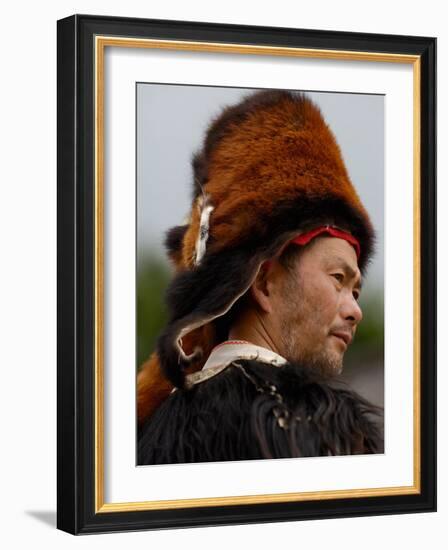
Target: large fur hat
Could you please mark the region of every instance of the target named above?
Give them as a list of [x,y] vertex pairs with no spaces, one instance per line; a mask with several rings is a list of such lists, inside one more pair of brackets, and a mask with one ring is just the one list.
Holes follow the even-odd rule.
[[237,105],[226,108],[209,126],[201,150],[193,158],[194,183],[193,198],[189,222],[171,229],[167,235],[166,246],[177,271],[167,291],[169,322],[159,338],[156,351],[142,369],[138,379],[138,398],[139,420],[145,419],[174,386],[182,387],[185,373],[201,369],[212,348],[218,343],[214,322],[226,314],[251,285],[264,261],[275,256],[292,238],[309,229],[327,224],[342,228],[353,235],[360,244],[359,267],[363,273],[373,250],[374,232],[369,218],[349,178],[338,144],[316,105],[306,95],[284,91],[261,91],[250,95]]

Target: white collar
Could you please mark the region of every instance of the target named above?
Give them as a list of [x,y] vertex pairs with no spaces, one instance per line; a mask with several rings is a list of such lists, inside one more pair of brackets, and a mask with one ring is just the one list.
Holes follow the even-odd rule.
[[234,361],[239,359],[254,360],[260,361],[278,367],[286,363],[287,360],[275,352],[264,347],[258,346],[246,341],[238,340],[229,340],[220,344],[214,348],[205,364],[201,370],[186,376],[186,386],[189,387],[204,381],[214,376],[223,370]]
[[286,359],[279,355],[275,352],[264,347],[258,346],[246,341],[240,340],[228,340],[216,346],[212,351],[202,370],[215,367],[224,363],[227,365],[233,361],[239,359],[257,360],[279,366],[286,363]]

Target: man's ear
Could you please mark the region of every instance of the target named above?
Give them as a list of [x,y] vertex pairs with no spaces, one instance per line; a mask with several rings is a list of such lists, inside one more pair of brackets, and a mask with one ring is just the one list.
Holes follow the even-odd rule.
[[264,262],[260,267],[256,277],[250,288],[251,295],[256,304],[265,313],[272,313],[274,309],[274,304],[273,300],[274,296],[275,286],[278,282],[278,270],[279,266],[276,261],[271,261],[267,262]]

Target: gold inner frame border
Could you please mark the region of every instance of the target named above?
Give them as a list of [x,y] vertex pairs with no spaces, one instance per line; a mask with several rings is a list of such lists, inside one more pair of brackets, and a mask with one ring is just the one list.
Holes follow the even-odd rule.
[[[307,501],[416,494],[420,493],[421,482],[420,367],[420,245],[421,233],[420,204],[420,183],[421,149],[420,136],[421,114],[421,61],[420,56],[383,53],[265,46],[203,42],[96,36],[94,43],[95,75],[95,224],[95,321],[95,352],[94,359],[95,381],[95,473],[95,513],[103,513],[251,504]],[[413,218],[414,222],[413,275],[414,318],[413,329],[414,340],[413,355],[413,435],[414,481],[412,486],[406,486],[307,492],[198,498],[190,499],[111,503],[104,502],[104,266],[104,63],[105,47],[117,47],[174,50],[296,57],[322,59],[413,64]]]

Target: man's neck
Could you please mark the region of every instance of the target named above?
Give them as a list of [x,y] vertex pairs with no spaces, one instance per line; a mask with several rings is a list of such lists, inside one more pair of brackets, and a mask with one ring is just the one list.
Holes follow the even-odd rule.
[[266,324],[262,316],[253,310],[250,310],[243,315],[230,329],[228,337],[229,340],[245,340],[255,345],[263,347],[281,355],[281,351],[276,343],[276,339],[272,336],[272,332]]

